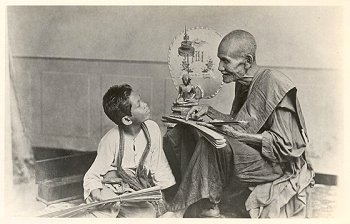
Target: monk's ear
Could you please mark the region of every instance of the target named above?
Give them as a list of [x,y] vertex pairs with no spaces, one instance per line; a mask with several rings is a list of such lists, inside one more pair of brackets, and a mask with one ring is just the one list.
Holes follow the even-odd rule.
[[251,68],[254,58],[253,57],[251,54],[247,54],[245,57],[246,61],[245,62],[245,69],[247,69]]
[[122,119],[122,123],[127,126],[132,124],[132,121],[129,116],[124,116]]

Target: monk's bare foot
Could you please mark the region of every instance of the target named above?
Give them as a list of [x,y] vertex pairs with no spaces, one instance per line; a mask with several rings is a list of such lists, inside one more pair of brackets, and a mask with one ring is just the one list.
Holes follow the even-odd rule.
[[218,204],[213,204],[212,207],[205,209],[202,210],[199,215],[200,218],[217,218],[221,217],[220,212],[220,208],[219,210]]
[[181,210],[178,210],[173,212],[169,212],[171,211],[165,213],[158,218],[183,218],[184,212],[185,214],[185,209]]

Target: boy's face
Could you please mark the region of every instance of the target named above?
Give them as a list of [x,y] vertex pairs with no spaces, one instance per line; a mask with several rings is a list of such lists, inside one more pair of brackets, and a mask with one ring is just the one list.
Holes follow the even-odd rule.
[[134,124],[138,124],[143,122],[149,119],[150,117],[150,110],[147,104],[143,101],[141,99],[139,95],[132,91],[129,97],[129,100],[131,104],[131,115],[130,119],[133,123]]

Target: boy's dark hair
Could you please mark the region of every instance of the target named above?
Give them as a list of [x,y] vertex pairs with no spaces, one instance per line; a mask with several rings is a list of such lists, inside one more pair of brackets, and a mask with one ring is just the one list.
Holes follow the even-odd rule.
[[125,116],[132,116],[131,113],[131,104],[129,100],[129,97],[132,91],[132,87],[131,86],[127,84],[122,84],[124,85],[117,85],[110,87],[103,97],[103,107],[104,111],[108,118],[118,125],[122,125],[122,118]]

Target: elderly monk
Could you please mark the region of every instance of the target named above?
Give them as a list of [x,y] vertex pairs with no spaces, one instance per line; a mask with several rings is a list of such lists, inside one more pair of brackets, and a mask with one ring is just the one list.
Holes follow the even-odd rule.
[[169,161],[178,184],[172,200],[168,200],[170,212],[165,215],[182,216],[189,206],[195,204],[202,204],[201,211],[196,213],[201,217],[218,217],[220,213],[218,203],[224,198],[223,190],[227,189],[238,192],[243,188],[249,190],[243,206],[250,217],[305,217],[309,189],[312,185],[314,174],[310,165],[305,156],[308,141],[305,124],[300,105],[297,96],[297,89],[290,79],[279,71],[261,67],[256,64],[256,44],[254,36],[244,30],[234,30],[225,36],[220,43],[217,55],[220,60],[218,69],[222,74],[224,83],[235,82],[235,95],[230,114],[224,114],[207,105],[193,106],[187,115],[187,119],[197,119],[205,115],[215,119],[239,121],[232,125],[222,125],[219,130],[224,133],[228,144],[222,149],[215,148],[194,130],[187,126],[178,125],[164,136],[164,146],[168,155],[173,153],[172,157],[178,159]]

